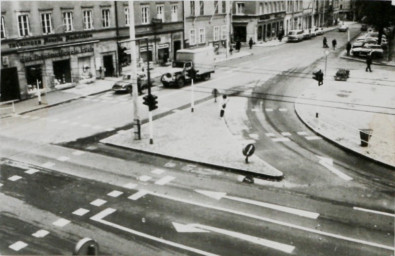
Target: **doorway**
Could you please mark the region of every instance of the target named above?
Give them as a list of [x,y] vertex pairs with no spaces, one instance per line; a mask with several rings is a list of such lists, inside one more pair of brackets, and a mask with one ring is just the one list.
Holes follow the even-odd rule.
[[113,57],[112,55],[106,55],[104,56],[103,57],[103,63],[105,70],[104,74],[106,77],[110,76],[114,76],[114,72]]
[[28,86],[28,90],[32,90],[37,86],[37,82],[39,84],[39,88],[43,88],[42,77],[42,70],[41,65],[34,65],[30,66],[26,66],[26,78]]
[[247,42],[247,37],[246,28],[247,30],[246,26],[235,26],[234,29],[234,40],[237,41],[243,42]]
[[176,55],[177,51],[181,49],[181,41],[177,40],[178,41],[174,41],[173,48],[173,60],[176,60]]
[[67,60],[55,61],[53,61],[53,70],[55,78],[56,79],[57,79],[60,84],[69,83],[71,82],[71,76],[70,61],[68,58]]
[[1,101],[6,101],[20,99],[20,92],[18,76],[17,70],[16,66],[11,68],[1,69],[1,93],[0,91],[1,97]]

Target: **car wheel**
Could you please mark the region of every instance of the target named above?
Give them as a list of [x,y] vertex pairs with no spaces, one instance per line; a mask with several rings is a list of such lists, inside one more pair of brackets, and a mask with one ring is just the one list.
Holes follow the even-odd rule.
[[177,80],[177,84],[178,88],[182,88],[185,84],[185,79],[183,77],[179,77]]
[[205,75],[204,74],[203,79],[204,81],[208,81],[211,77],[211,74],[209,73]]

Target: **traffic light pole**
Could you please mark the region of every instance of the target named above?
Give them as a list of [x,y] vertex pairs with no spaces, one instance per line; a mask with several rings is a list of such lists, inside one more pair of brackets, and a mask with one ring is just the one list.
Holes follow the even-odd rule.
[[[144,39],[146,40],[147,58],[147,70],[148,88],[148,97],[151,98],[152,96],[151,91],[151,87],[150,70],[148,54],[149,51],[148,38]],[[150,106],[149,109],[149,128],[150,138],[149,143],[152,144],[153,144],[153,124],[152,111]]]

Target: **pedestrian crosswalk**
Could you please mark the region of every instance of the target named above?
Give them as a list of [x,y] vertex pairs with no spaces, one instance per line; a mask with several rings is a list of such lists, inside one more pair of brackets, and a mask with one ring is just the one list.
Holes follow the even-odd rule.
[[[320,140],[323,138],[319,136],[317,136],[308,132],[303,131],[299,131],[297,132],[283,132],[277,133],[269,132],[265,133],[265,136],[269,138],[274,142],[287,142],[292,141],[292,137],[297,136],[302,137],[307,140],[311,141],[312,140]],[[250,137],[255,139],[256,141],[258,138],[259,137],[255,134],[250,134]]]

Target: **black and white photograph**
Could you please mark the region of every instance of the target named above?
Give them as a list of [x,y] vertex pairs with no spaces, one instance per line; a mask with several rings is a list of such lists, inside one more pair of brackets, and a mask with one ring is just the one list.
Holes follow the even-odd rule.
[[395,256],[395,0],[140,0],[91,1],[81,0],[1,0],[0,153],[0,255],[43,255],[196,256]]

